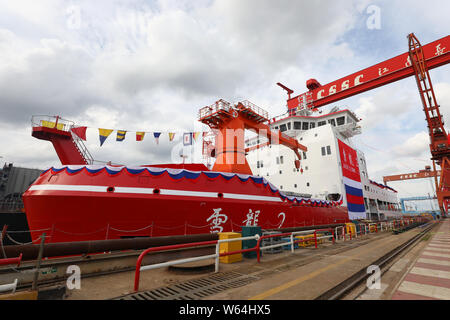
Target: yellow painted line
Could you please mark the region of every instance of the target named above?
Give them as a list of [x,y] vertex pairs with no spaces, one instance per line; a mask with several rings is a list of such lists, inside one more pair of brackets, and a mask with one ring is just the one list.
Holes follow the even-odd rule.
[[[337,267],[357,257],[361,256],[361,254],[355,254],[355,255],[348,257],[328,266],[315,271],[308,274],[304,276],[291,281],[277,287],[275,287],[250,298],[248,300],[262,300],[268,297],[290,288],[303,282],[311,279],[319,275],[324,272]],[[382,243],[377,246],[373,247],[371,251],[365,251],[364,253],[370,252],[374,250],[379,247],[386,246],[387,243]]]

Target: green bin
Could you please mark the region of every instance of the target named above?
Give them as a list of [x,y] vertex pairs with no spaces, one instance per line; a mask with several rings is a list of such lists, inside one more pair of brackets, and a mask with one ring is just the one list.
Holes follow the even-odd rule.
[[[262,231],[260,226],[242,226],[242,237],[247,237],[254,236],[257,234],[262,235]],[[242,242],[242,249],[249,249],[254,248],[257,244],[257,240],[245,240],[243,241]],[[256,258],[257,256],[256,250],[251,252],[244,252],[243,255],[246,258]]]

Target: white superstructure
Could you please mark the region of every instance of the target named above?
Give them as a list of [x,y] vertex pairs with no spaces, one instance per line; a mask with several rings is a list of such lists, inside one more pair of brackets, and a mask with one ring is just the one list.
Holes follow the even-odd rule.
[[311,114],[293,115],[273,119],[270,125],[272,129],[279,130],[285,134],[296,138],[299,142],[307,147],[308,151],[302,153],[301,168],[296,170],[294,163],[295,159],[295,153],[290,149],[281,145],[264,145],[267,139],[257,137],[246,140],[247,159],[254,174],[264,177],[284,192],[300,194],[318,199],[337,200],[343,195],[344,205],[347,205],[345,189],[338,143],[338,139],[357,151],[362,188],[367,219],[379,219],[383,220],[400,214],[400,207],[398,203],[397,194],[394,190],[382,185],[370,181],[364,154],[352,145],[350,138],[362,132],[358,124],[359,120],[352,111],[334,108],[330,113],[313,117]]

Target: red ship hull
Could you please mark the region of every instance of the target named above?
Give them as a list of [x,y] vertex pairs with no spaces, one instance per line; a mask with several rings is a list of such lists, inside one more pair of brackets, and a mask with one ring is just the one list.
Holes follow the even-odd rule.
[[322,225],[349,222],[348,211],[337,202],[324,201],[287,197],[280,192],[263,178],[233,174],[208,172],[197,172],[175,169],[77,166],[49,169],[40,176],[23,195],[24,204],[33,241],[45,232],[49,242],[63,242],[114,239],[133,237],[163,236],[220,232],[240,231],[243,225],[257,225],[265,229],[274,229],[314,225]]

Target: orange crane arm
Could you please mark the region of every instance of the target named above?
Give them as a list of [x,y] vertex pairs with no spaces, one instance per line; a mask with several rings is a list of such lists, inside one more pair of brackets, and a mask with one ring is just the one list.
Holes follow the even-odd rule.
[[383,177],[383,181],[386,186],[387,182],[396,181],[413,180],[418,179],[431,178],[436,176],[440,176],[440,170],[436,172],[437,171],[426,171],[424,170],[419,172],[402,174],[397,175],[385,176]]
[[217,158],[213,168],[214,171],[242,173],[245,174],[252,174],[250,167],[246,159],[245,154],[248,149],[245,149],[244,130],[250,130],[255,131],[258,135],[267,137],[270,144],[281,144],[286,146],[293,150],[297,157],[295,164],[296,168],[300,168],[300,162],[301,158],[299,150],[307,151],[306,147],[302,145],[295,139],[280,133],[279,131],[272,131],[270,127],[266,124],[268,121],[268,115],[266,111],[247,101],[241,102],[234,106],[223,100],[219,100],[213,105],[202,108],[199,112],[199,121],[219,131],[216,137],[216,154]]

